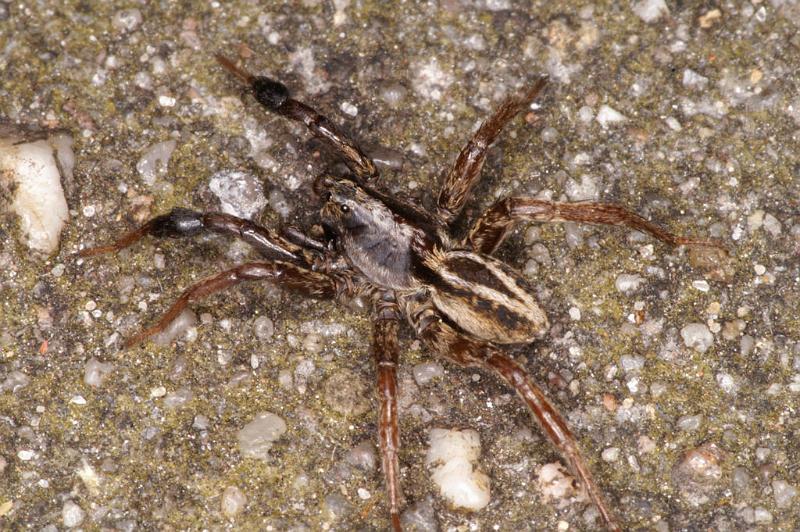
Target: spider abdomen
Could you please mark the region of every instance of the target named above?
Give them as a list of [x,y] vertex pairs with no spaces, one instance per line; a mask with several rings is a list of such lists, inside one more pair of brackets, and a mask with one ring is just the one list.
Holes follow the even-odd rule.
[[542,336],[549,327],[546,315],[530,292],[530,287],[520,274],[502,262],[489,256],[467,251],[437,251],[426,258],[425,264],[434,273],[432,282],[429,286],[432,302],[439,311],[465,331],[478,338],[500,344],[528,343]]

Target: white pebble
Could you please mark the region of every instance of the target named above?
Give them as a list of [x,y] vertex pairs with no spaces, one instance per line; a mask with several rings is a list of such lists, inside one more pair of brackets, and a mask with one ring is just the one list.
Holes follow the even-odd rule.
[[163,406],[168,409],[175,409],[181,407],[193,398],[193,392],[188,388],[184,387],[170,393],[165,396]]
[[619,112],[607,105],[600,106],[600,108],[595,119],[604,128],[624,122],[628,119]]
[[619,457],[620,449],[616,447],[610,447],[603,450],[601,454],[602,459],[607,462],[612,462],[616,461]]
[[351,103],[345,101],[340,104],[340,109],[346,114],[352,117],[357,116],[358,112],[358,107]]
[[686,347],[692,348],[701,353],[705,353],[712,344],[713,344],[714,338],[708,327],[702,323],[692,323],[685,326],[681,329],[681,335],[684,341]]
[[0,186],[14,192],[10,208],[19,216],[21,229],[25,237],[25,244],[31,249],[50,254],[58,249],[61,230],[70,217],[61,182],[61,174],[53,154],[53,147],[45,140],[20,144],[14,144],[20,139],[12,138],[0,138]]
[[786,509],[792,507],[792,501],[797,494],[797,489],[785,481],[776,479],[772,481],[773,497],[774,497],[776,506],[780,509]]
[[176,140],[169,140],[157,143],[147,148],[138,161],[137,160],[136,168],[143,182],[147,185],[152,186],[158,178],[166,175],[170,158],[177,145]]
[[247,498],[238,487],[232,486],[228,486],[224,491],[221,498],[221,510],[229,518],[233,517],[242,512],[247,503]]
[[86,363],[84,370],[84,383],[90,386],[97,387],[101,385],[105,379],[114,369],[113,363],[103,363],[93,357]]
[[705,88],[708,83],[708,78],[703,76],[696,72],[690,69],[685,69],[683,73],[682,82],[685,87],[697,90],[701,90]]
[[558,503],[559,506],[563,505],[569,499],[577,494],[574,479],[566,473],[564,468],[559,462],[545,464],[538,472],[537,483],[539,488],[544,498]]
[[618,291],[625,294],[629,294],[639,289],[640,285],[645,279],[639,275],[631,274],[620,274],[615,281],[615,286]]
[[716,376],[716,380],[721,389],[726,393],[731,394],[736,393],[738,387],[734,378],[730,374],[722,372],[718,372]]
[[443,496],[453,507],[476,511],[486,506],[490,499],[490,479],[482,472],[475,470],[473,463],[480,456],[480,444],[478,432],[470,429],[460,430],[434,429],[430,433],[430,445],[426,458],[426,464],[433,469],[432,478]]
[[669,14],[669,10],[664,0],[642,0],[635,3],[632,7],[633,12],[646,23],[650,23],[654,22],[663,16]]
[[241,454],[246,457],[264,460],[268,459],[268,452],[272,446],[274,441],[278,439],[286,432],[287,428],[286,424],[282,418],[270,412],[262,412],[257,415],[254,420],[243,427],[237,434],[238,441]]
[[164,346],[169,345],[179,338],[185,335],[187,331],[197,324],[197,318],[194,312],[188,308],[185,309],[168,325],[166,329],[153,336],[152,341],[154,344]]
[[261,316],[256,318],[253,324],[254,332],[257,338],[264,341],[268,341],[274,336],[274,323],[268,316]]
[[581,318],[581,312],[579,308],[575,307],[571,307],[568,312],[569,312],[570,319],[574,321],[579,321]]
[[363,500],[368,500],[371,496],[370,492],[367,490],[363,488],[358,488],[357,493],[359,497]]
[[708,282],[704,280],[697,280],[692,282],[692,286],[696,289],[702,292],[708,292],[710,288],[710,286]]
[[85,405],[87,402],[85,398],[83,396],[79,395],[75,395],[70,399],[70,403],[72,404],[81,405]]
[[73,528],[79,526],[83,521],[86,515],[82,508],[74,502],[69,500],[64,503],[62,510],[62,519],[63,525],[67,528]]
[[764,229],[774,237],[778,236],[781,233],[782,229],[781,223],[771,214],[765,214],[763,225]]
[[171,107],[175,106],[176,102],[176,98],[169,95],[163,94],[158,97],[159,106],[160,105],[163,107]]
[[263,184],[257,176],[244,172],[227,170],[215,173],[209,180],[209,189],[216,195],[220,202],[222,211],[229,214],[250,219],[260,212],[268,203],[263,191]]
[[139,27],[143,21],[142,12],[138,9],[135,8],[131,9],[126,9],[115,12],[112,18],[112,26],[119,31],[128,32],[133,31]]
[[444,369],[442,365],[437,362],[424,362],[414,366],[412,370],[414,378],[417,384],[421,386],[427,384],[433,379],[442,377],[444,373]]
[[765,266],[760,264],[756,264],[754,268],[755,273],[758,275],[764,275],[765,272],[766,274],[766,268]]
[[35,457],[35,453],[31,450],[20,450],[17,454],[18,458],[23,461],[29,461]]

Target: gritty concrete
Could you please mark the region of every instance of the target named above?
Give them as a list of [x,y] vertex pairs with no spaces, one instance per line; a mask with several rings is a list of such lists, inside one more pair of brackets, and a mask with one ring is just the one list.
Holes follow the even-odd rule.
[[[438,178],[482,118],[504,97],[544,71],[553,79],[539,108],[514,122],[491,152],[468,217],[508,193],[618,202],[682,234],[720,238],[730,250],[730,260],[714,265],[628,230],[555,224],[517,231],[498,254],[529,277],[554,326],[542,342],[515,351],[573,425],[598,482],[628,529],[689,530],[796,529],[800,520],[800,420],[800,209],[800,106],[795,75],[800,67],[800,5],[794,1],[578,3],[447,0],[430,4],[306,0],[300,3],[211,2],[201,3],[0,2],[0,118],[20,126],[64,130],[74,136],[75,174],[63,182],[71,217],[56,254],[47,257],[26,248],[18,221],[6,208],[12,190],[0,194],[0,529],[214,529],[259,530],[385,529],[388,524],[380,467],[353,465],[347,456],[377,439],[369,324],[364,310],[301,299],[270,286],[245,286],[192,306],[197,318],[175,342],[120,351],[121,341],[154,320],[191,282],[249,257],[247,249],[218,238],[141,243],[119,255],[77,260],[75,254],[176,205],[210,211],[221,207],[209,184],[214,175],[257,176],[268,204],[255,218],[266,225],[315,223],[309,183],[333,159],[298,126],[264,113],[215,62],[211,53],[222,51],[251,69],[278,77],[354,135],[385,165],[381,182],[387,190],[430,206]],[[444,363],[443,374],[417,385],[412,368],[431,359],[404,332],[401,468],[409,522],[451,530],[595,530],[597,513],[579,500],[543,498],[536,472],[558,458],[514,396],[490,376]],[[491,502],[477,514],[452,511],[438,495],[424,462],[429,431],[434,427],[475,429],[483,450],[477,464],[492,480]],[[263,459],[242,457],[236,434],[263,411],[283,418],[288,428]],[[84,379],[88,366],[111,368],[104,378]],[[620,275],[641,279],[628,291],[616,287]],[[702,329],[702,351],[681,331]],[[166,163],[142,158],[173,146]]]

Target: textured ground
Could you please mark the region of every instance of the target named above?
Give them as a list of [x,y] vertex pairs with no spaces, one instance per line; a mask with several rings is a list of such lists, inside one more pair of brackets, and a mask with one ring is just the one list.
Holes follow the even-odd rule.
[[[309,184],[331,158],[297,126],[264,114],[212,60],[216,50],[242,58],[252,70],[281,77],[305,101],[312,101],[390,165],[382,181],[389,191],[430,204],[438,177],[483,117],[504,97],[544,70],[553,78],[539,110],[517,120],[491,152],[471,214],[510,192],[565,199],[595,198],[619,202],[681,233],[722,238],[732,258],[720,267],[699,264],[687,254],[626,230],[555,225],[519,230],[499,254],[530,277],[554,325],[544,341],[516,352],[571,421],[599,482],[629,529],[686,530],[796,529],[800,520],[800,420],[800,208],[800,102],[796,77],[800,63],[800,5],[791,1],[703,3],[633,3],[576,4],[445,0],[425,5],[308,0],[266,7],[252,2],[146,3],[131,11],[91,2],[0,3],[0,116],[22,125],[65,129],[74,137],[75,174],[64,182],[71,217],[57,254],[47,257],[26,249],[15,216],[0,208],[0,529],[52,529],[75,523],[87,529],[384,529],[387,525],[381,476],[374,466],[375,417],[368,321],[364,312],[301,299],[270,286],[246,286],[194,306],[198,322],[172,344],[119,351],[121,340],[152,320],[191,282],[247,257],[244,248],[216,238],[144,243],[119,255],[76,261],[73,253],[174,206],[218,210],[226,179],[252,187],[231,203],[264,223],[313,224]],[[545,500],[536,480],[539,467],[558,459],[513,396],[490,376],[451,367],[418,367],[429,359],[405,332],[401,469],[411,522],[452,530],[595,529],[594,510],[573,499]],[[437,494],[424,463],[428,431],[435,427],[476,429],[482,442],[479,466],[492,479],[492,502],[477,514],[453,512]],[[275,412],[288,426],[264,460],[242,457],[236,434],[260,412]],[[151,148],[175,145],[164,172],[147,164]],[[85,383],[85,373],[99,362],[114,368],[99,386]]]

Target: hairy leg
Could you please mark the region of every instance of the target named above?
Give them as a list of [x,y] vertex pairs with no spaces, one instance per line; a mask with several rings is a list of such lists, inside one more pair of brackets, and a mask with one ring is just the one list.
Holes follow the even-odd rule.
[[614,204],[595,202],[555,202],[526,197],[509,197],[496,203],[483,214],[472,227],[463,245],[478,252],[490,254],[496,250],[517,223],[521,221],[548,222],[561,222],[570,221],[627,227],[647,234],[672,246],[688,245],[705,246],[724,249],[720,242],[709,239],[697,239],[678,236],[651,222],[636,213]]
[[253,75],[238,66],[231,60],[217,53],[216,58],[223,67],[249,86],[256,100],[270,111],[290,119],[304,124],[314,136],[326,140],[344,160],[352,172],[365,182],[378,177],[378,172],[374,163],[356,143],[327,118],[308,105],[291,98],[287,87],[278,81],[266,77]]
[[406,310],[409,320],[426,346],[438,355],[462,366],[488,369],[500,377],[523,399],[545,435],[551,443],[562,455],[573,473],[583,486],[592,501],[599,510],[606,527],[610,530],[617,531],[621,529],[595,482],[581,455],[577,441],[569,428],[565,419],[549,401],[524,368],[495,346],[460,334],[439,318],[436,312],[430,305],[423,303],[407,302]]
[[398,328],[401,316],[396,303],[380,300],[373,326],[373,354],[377,365],[378,391],[380,406],[379,429],[379,441],[384,475],[393,530],[397,532],[401,530],[399,513],[401,497],[399,464],[398,455],[400,442],[399,437],[397,396],[398,392],[397,377],[397,366],[399,353]]
[[304,262],[303,248],[290,242],[272,230],[258,225],[248,220],[222,213],[202,213],[177,207],[167,214],[156,217],[148,221],[140,227],[125,234],[112,244],[85,249],[79,252],[79,256],[86,257],[107,253],[116,252],[133,244],[147,235],[159,238],[169,237],[174,238],[194,236],[204,231],[233,236],[240,238],[251,245],[263,255],[269,257],[278,257],[287,260]]
[[454,164],[444,178],[437,203],[437,215],[446,223],[452,222],[458,215],[468,199],[471,190],[479,177],[488,149],[496,139],[503,128],[512,118],[531,104],[545,86],[547,77],[540,77],[522,94],[507,98],[499,107],[479,128],[459,154]]
[[242,264],[201,281],[188,287],[157,323],[140,332],[126,341],[124,347],[129,348],[166,329],[173,320],[191,303],[246,281],[271,281],[310,297],[319,298],[333,298],[347,289],[345,282],[321,273],[311,271],[290,263],[279,261],[271,262],[254,262]]

